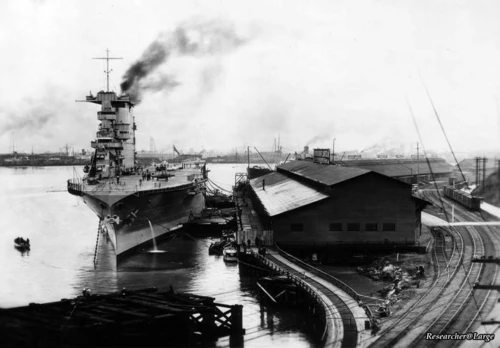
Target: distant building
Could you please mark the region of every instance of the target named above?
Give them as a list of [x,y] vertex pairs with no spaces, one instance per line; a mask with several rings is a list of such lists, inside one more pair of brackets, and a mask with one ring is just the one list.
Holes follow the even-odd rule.
[[458,181],[462,181],[462,177],[460,171],[462,172],[468,182],[471,183],[482,182],[483,171],[485,171],[484,176],[487,177],[496,171],[499,166],[499,163],[497,159],[490,158],[486,160],[483,167],[483,161],[476,162],[476,158],[468,158],[470,159],[465,159],[459,162],[459,166],[454,166],[455,174]]
[[417,177],[419,182],[446,179],[453,176],[453,171],[454,167],[443,159],[439,158],[403,159],[387,159],[382,158],[378,159],[355,160],[341,161],[336,161],[337,164],[348,167],[355,167],[376,172],[409,183],[417,184]]
[[180,154],[176,157],[169,160],[170,162],[175,163],[180,163],[187,160],[192,160],[200,158],[201,156],[200,154],[196,154],[192,153],[194,154]]
[[281,245],[300,247],[358,245],[356,246],[379,245],[391,246],[395,245],[416,246],[421,233],[421,212],[427,203],[413,196],[411,185],[373,171],[362,169],[315,163],[309,160],[302,160],[287,163],[278,167],[276,171],[250,181],[252,199],[266,229],[273,230],[274,241]]

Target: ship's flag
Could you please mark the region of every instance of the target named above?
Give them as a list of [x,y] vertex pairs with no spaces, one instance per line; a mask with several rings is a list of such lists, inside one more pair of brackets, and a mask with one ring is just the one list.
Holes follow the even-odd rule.
[[173,149],[178,155],[180,155],[179,151],[178,151],[175,146],[174,144]]

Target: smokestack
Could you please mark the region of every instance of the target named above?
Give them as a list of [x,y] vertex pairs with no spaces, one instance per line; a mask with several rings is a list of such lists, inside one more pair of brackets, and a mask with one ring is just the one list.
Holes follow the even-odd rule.
[[265,190],[265,180],[264,178],[262,182],[263,186],[263,190]]

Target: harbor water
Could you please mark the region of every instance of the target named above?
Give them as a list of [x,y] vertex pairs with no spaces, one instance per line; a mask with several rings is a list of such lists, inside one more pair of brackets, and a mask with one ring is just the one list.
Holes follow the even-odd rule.
[[[175,290],[215,297],[217,302],[243,305],[244,327],[247,331],[244,340],[244,347],[311,347],[313,340],[307,330],[304,316],[291,309],[268,308],[260,303],[255,280],[240,275],[239,266],[227,264],[220,257],[208,255],[208,247],[213,237],[180,238],[158,243],[156,252],[142,250],[117,263],[111,245],[101,233],[97,251],[97,265],[94,266],[97,235],[98,218],[80,199],[66,192],[66,181],[77,173],[81,176],[81,168],[67,167],[0,167],[0,212],[0,308],[6,308],[27,305],[32,302],[42,303],[79,296],[84,288],[90,288],[93,293],[106,293],[126,288],[131,290],[152,287],[167,291],[171,285]],[[230,190],[237,172],[245,172],[246,164],[207,164],[210,179],[223,188]],[[18,236],[31,239],[31,251],[22,253],[15,248],[13,240]],[[229,347],[229,338],[220,338],[217,347]]]

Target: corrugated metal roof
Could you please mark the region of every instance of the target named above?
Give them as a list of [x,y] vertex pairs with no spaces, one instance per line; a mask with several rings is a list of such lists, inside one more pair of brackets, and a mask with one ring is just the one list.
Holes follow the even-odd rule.
[[[373,171],[388,176],[395,177],[415,175],[418,173],[421,175],[427,175],[432,173],[427,162],[407,162],[401,163],[393,162],[377,163],[373,161],[365,163],[358,161],[358,163],[347,164],[352,168],[351,166],[355,166],[355,167]],[[453,172],[453,166],[449,164],[444,160],[430,160],[429,163],[433,173],[436,174],[445,174]]]
[[[474,171],[476,167],[476,163],[475,159],[465,159],[460,162],[459,163],[461,169],[465,171]],[[498,161],[493,160],[489,159],[491,160],[487,160],[485,165],[487,169],[496,168],[497,162]],[[479,163],[480,168],[484,167],[483,166],[482,162],[479,162]],[[453,166],[457,169],[458,169],[457,165]]]
[[368,173],[370,171],[364,169],[352,167],[345,167],[334,165],[319,164],[308,160],[297,160],[289,162],[278,167],[278,171],[282,170],[296,174],[316,182],[329,186],[334,185],[361,175]]
[[[269,216],[273,216],[313,203],[327,198],[329,196],[300,183],[278,172],[274,172],[269,174],[250,180],[250,184]],[[262,188],[263,180],[265,180],[265,189]]]

